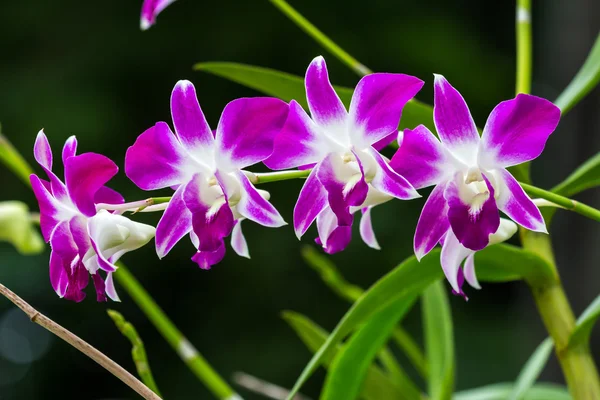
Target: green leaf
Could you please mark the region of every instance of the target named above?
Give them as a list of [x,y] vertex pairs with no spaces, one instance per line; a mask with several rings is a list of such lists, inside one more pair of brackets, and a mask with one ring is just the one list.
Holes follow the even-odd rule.
[[10,142],[7,137],[2,134],[0,125],[0,163],[4,164],[24,182],[27,186],[31,186],[29,176],[34,173],[33,169],[18,151]]
[[546,338],[536,349],[522,369],[508,398],[510,400],[523,400],[527,392],[535,383],[546,364],[552,352],[553,346],[554,344],[551,338]]
[[[210,73],[224,78],[261,92],[267,95],[277,97],[287,102],[295,100],[307,110],[304,81],[302,77],[267,68],[228,62],[206,62],[193,65],[195,70]],[[407,103],[403,110],[400,129],[413,128],[421,124],[426,125],[429,129],[434,130],[433,119],[433,107],[414,99]],[[343,103],[348,107],[353,93],[353,89],[339,86],[333,86]]]
[[[514,388],[512,383],[499,383],[478,388],[462,391],[453,395],[453,400],[506,400]],[[573,400],[566,387],[553,384],[537,384],[529,389],[524,396],[524,400]]]
[[[403,390],[389,379],[380,368],[374,365],[368,367],[361,394],[367,400],[405,399]],[[290,311],[286,311],[282,313],[284,319],[293,329],[307,347],[311,353],[315,352],[326,342],[329,333],[314,323],[308,318],[298,313]],[[332,353],[328,357],[323,359],[324,366],[328,368],[332,362],[335,356],[341,349],[342,345],[337,345]]]
[[[389,305],[364,324],[347,342],[335,358],[329,369],[321,396],[321,400],[333,400],[342,399],[353,400],[357,398],[361,391],[366,374],[376,355],[384,345],[398,321],[404,316],[414,303],[417,296],[413,296],[409,299],[402,299]],[[421,393],[413,386],[403,387],[404,399],[421,399]]]
[[561,110],[564,115],[567,112],[595,87],[600,82],[600,34],[599,34],[594,45],[591,50],[585,62],[576,75],[566,88],[556,100],[555,103]]
[[588,343],[592,329],[595,323],[600,316],[600,296],[598,296],[584,311],[578,319],[576,326],[569,339],[569,346],[575,347],[580,344]]
[[454,384],[454,345],[452,319],[447,294],[447,289],[443,283],[438,281],[425,290],[422,296],[422,305],[427,359],[430,373],[429,378],[429,394],[432,400],[450,400],[453,392]]
[[570,197],[583,191],[600,185],[600,153],[598,153],[580,166],[563,181],[552,189],[553,192],[563,196]]
[[[435,249],[419,263],[413,255],[379,280],[359,298],[341,320],[323,345],[316,353],[300,375],[289,396],[290,400],[321,363],[323,359],[329,357],[344,337],[353,331],[361,324],[390,304],[403,299],[408,302],[412,297],[419,294],[432,283],[442,278],[442,271],[439,264],[440,250]],[[495,245],[478,252],[476,259],[478,275],[482,281],[488,279],[492,281],[511,281],[521,277],[531,282],[538,282],[550,283],[556,279],[551,266],[543,259],[532,253],[510,245],[501,244]]]

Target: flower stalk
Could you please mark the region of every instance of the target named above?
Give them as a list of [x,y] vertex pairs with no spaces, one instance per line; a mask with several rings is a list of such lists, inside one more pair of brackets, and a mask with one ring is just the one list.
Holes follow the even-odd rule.
[[122,263],[119,263],[119,268],[115,274],[116,281],[120,284],[158,330],[163,337],[177,353],[188,367],[206,386],[213,394],[217,398],[223,400],[236,400],[241,399],[227,383],[210,365],[177,328],[164,312],[154,301],[132,274],[128,271]]
[[1,126],[0,128],[0,162],[4,163],[18,177],[28,186],[30,186],[29,176],[34,172],[27,162],[8,140],[1,132]]
[[32,322],[36,323],[60,338],[81,352],[89,357],[132,389],[142,397],[147,400],[160,400],[161,398],[131,374],[98,350],[77,336],[39,312],[17,295],[5,286],[0,283],[0,293],[24,312],[28,316]]

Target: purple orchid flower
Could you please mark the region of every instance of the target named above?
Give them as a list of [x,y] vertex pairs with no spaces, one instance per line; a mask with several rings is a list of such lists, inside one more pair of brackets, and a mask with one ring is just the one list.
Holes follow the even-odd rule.
[[164,9],[176,0],[144,0],[141,11],[141,15],[140,26],[141,30],[146,30],[156,23],[156,18]]
[[[462,288],[465,281],[472,287],[476,289],[481,288],[477,279],[475,269],[475,262],[474,257],[476,252],[465,247],[459,242],[452,229],[449,229],[440,240],[442,247],[440,259],[443,271],[452,288],[452,293],[460,296],[467,300],[469,300]],[[518,228],[516,224],[510,220],[501,217],[498,230],[489,236],[489,245],[500,243],[506,241],[516,233]],[[464,268],[461,267],[464,261]]]
[[434,92],[434,120],[441,142],[422,124],[413,130],[405,130],[400,141],[400,147],[391,161],[392,168],[407,178],[417,189],[436,185],[426,202],[417,225],[414,241],[415,255],[420,259],[434,247],[450,228],[457,239],[465,247],[475,251],[483,249],[490,242],[489,235],[497,231],[500,223],[499,210],[525,228],[539,232],[547,232],[544,220],[539,210],[506,168],[535,159],[540,155],[550,134],[555,130],[560,118],[560,110],[549,101],[535,96],[520,94],[514,99],[502,102],[492,110],[480,138],[465,101],[457,90],[452,87],[442,75],[435,75]]
[[[115,301],[119,300],[113,281],[112,274],[118,267],[114,264],[124,253],[139,248],[151,240],[156,230],[151,226],[134,222],[120,215],[112,214],[105,210],[96,211],[96,203],[118,204],[123,203],[123,196],[104,185],[118,172],[118,167],[109,159],[103,155],[92,153],[76,154],[77,141],[73,135],[66,141],[62,154],[64,168],[65,184],[52,171],[53,158],[50,146],[44,132],[40,130],[34,146],[34,157],[47,174],[49,181],[43,180],[33,173],[30,177],[33,190],[40,207],[40,224],[44,240],[50,243],[52,250],[50,260],[50,280],[55,291],[61,297],[78,302],[86,298],[83,290],[87,285],[91,274],[95,287],[98,301],[106,301],[108,297]],[[107,272],[106,281],[100,277],[99,270]]]
[[163,258],[182,237],[189,233],[192,241],[198,250],[193,259],[204,270],[221,261],[225,253],[223,239],[232,233],[232,248],[241,256],[249,257],[247,245],[241,229],[241,221],[246,218],[268,227],[279,227],[286,224],[279,213],[268,201],[268,192],[256,189],[242,169],[266,159],[272,153],[274,136],[280,132],[287,117],[289,108],[287,103],[275,98],[243,98],[232,101],[225,107],[214,135],[206,121],[198,102],[193,84],[188,81],[179,81],[175,86],[171,98],[171,110],[175,131],[174,135],[165,122],[160,122],[140,135],[127,152],[125,166],[127,176],[144,191],[170,187],[176,190],[157,226],[156,237],[157,255]]
[[316,219],[319,235],[318,241],[327,253],[332,253],[343,250],[350,241],[353,212],[366,208],[363,239],[373,247],[377,247],[370,224],[370,208],[380,202],[381,197],[408,199],[419,197],[415,189],[401,176],[390,168],[388,161],[373,147],[388,143],[396,137],[403,106],[419,91],[424,83],[417,78],[402,74],[377,73],[363,77],[356,87],[348,112],[330,83],[325,60],[320,56],[313,60],[308,68],[305,79],[307,98],[312,120],[297,102],[290,102],[290,113],[282,132],[276,137],[273,154],[264,162],[270,169],[278,169],[314,167],[301,190],[294,212],[294,228],[299,239]]

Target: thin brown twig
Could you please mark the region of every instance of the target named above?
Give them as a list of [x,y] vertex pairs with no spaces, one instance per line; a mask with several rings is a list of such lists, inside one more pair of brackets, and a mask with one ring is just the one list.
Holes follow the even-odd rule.
[[74,334],[39,312],[17,295],[6,287],[0,283],[0,293],[18,307],[29,317],[32,322],[36,323],[62,339],[75,348],[85,354],[136,392],[142,397],[147,400],[161,400],[161,398],[131,374],[119,365],[95,348]]

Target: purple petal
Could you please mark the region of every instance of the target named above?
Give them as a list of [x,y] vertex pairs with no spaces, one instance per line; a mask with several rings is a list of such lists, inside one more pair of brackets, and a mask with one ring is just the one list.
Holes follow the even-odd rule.
[[346,163],[338,154],[331,153],[317,166],[317,177],[327,192],[329,205],[337,218],[339,226],[351,226],[353,218],[349,211],[349,206],[360,206],[366,198],[368,191],[368,186],[364,179],[364,173],[359,159],[358,158],[353,162]]
[[560,118],[560,109],[551,102],[542,98],[525,94],[520,94],[514,99],[502,102],[495,107],[487,120],[482,137],[481,150],[479,156],[483,163],[494,163],[495,166],[508,167],[535,159],[541,154],[550,135],[558,125]]
[[498,208],[518,224],[530,230],[538,232],[547,233],[545,222],[537,206],[535,205],[516,180],[509,172],[503,169],[499,169],[495,174],[498,181],[498,188],[499,194],[497,202]]
[[[287,224],[272,204],[263,197],[252,184],[243,172],[240,171],[235,174],[241,185],[241,196],[236,206],[236,210],[243,216],[248,219],[267,227],[280,227]],[[217,173],[218,179],[222,173]]]
[[94,202],[94,198],[98,190],[106,184],[111,178],[117,174],[118,168],[115,163],[108,158],[102,155],[94,153],[85,153],[78,156],[74,156],[67,159],[65,165],[65,181],[71,200],[84,215],[91,216],[96,215],[96,210]]
[[52,252],[50,256],[50,279],[52,287],[55,291],[61,298],[65,296],[69,282],[68,281],[68,276],[65,268],[70,268],[70,264],[64,262],[62,257],[57,254],[56,252]]
[[125,162],[125,170],[127,177],[143,190],[153,190],[181,184],[191,178],[185,171],[187,154],[166,123],[158,122],[155,126],[150,128],[140,135],[132,146],[127,150]]
[[[199,240],[199,245],[198,250],[201,254],[199,260],[208,262],[213,259],[216,259],[221,252],[220,248],[223,246],[223,238],[227,236],[231,233],[234,222],[232,212],[228,204],[227,199],[223,193],[218,194],[218,187],[210,186],[205,178],[198,173],[186,187],[183,195],[186,206],[192,214],[192,227]],[[202,269],[202,263],[197,261]]]
[[467,257],[463,267],[464,271],[464,278],[466,279],[470,286],[476,289],[482,289],[477,279],[475,271],[475,266],[474,259],[475,253],[472,253]]
[[441,75],[435,75],[434,86],[434,122],[440,138],[442,142],[455,156],[464,160],[470,160],[476,153],[476,149],[480,139],[474,122],[467,105],[460,93]]
[[163,258],[175,245],[175,244],[191,231],[192,227],[192,214],[185,205],[184,194],[186,185],[181,185],[175,192],[157,225],[156,232],[156,250],[159,258]]
[[71,235],[72,239],[76,245],[78,254],[81,260],[85,263],[84,258],[87,252],[92,248],[92,244],[89,235],[87,227],[87,221],[85,217],[80,216],[76,216],[69,221],[69,228]]
[[246,240],[242,231],[241,224],[242,220],[236,220],[233,228],[231,236],[231,245],[233,249],[238,255],[246,258],[250,258],[248,247]]
[[423,86],[424,82],[415,77],[403,74],[381,73],[375,73],[363,77],[357,85],[352,97],[349,114],[356,128],[353,133],[358,136],[354,138],[356,142],[365,145],[371,145],[397,131],[403,107]]
[[317,177],[318,165],[311,172],[303,186],[300,193],[293,212],[294,230],[299,240],[313,222],[328,204],[327,192]]
[[323,57],[319,56],[312,61],[307,70],[305,78],[306,92],[309,108],[313,120],[320,126],[325,126],[342,124],[346,119],[348,114],[342,102],[330,83],[326,64]]
[[190,81],[184,80],[179,80],[174,88],[171,97],[171,112],[176,134],[183,147],[187,149],[190,153],[206,150],[214,145],[214,137],[202,111],[197,98],[195,87]]
[[420,125],[413,130],[405,129],[400,136],[399,143],[399,148],[392,158],[390,165],[395,171],[407,179],[414,187],[418,189],[437,184],[444,180],[448,174],[447,159],[443,146],[435,136],[424,125]]
[[412,185],[402,176],[395,172],[384,158],[374,148],[370,148],[366,151],[375,159],[377,166],[375,174],[370,184],[376,189],[386,194],[402,200],[407,200],[421,197]]
[[[62,221],[53,232],[50,242],[52,248],[51,261],[51,282],[55,290],[58,294],[67,299],[78,302],[82,301],[85,297],[83,290],[87,285],[90,276],[80,260],[75,261],[78,255],[78,248],[72,234],[69,221]],[[59,274],[59,264],[62,264],[63,271],[66,276]],[[67,282],[63,282],[66,278]]]
[[144,0],[141,11],[141,15],[140,26],[143,31],[155,24],[157,15],[161,12],[169,5],[176,0]]
[[75,136],[74,135],[69,137],[65,143],[64,148],[63,146],[62,157],[63,165],[66,164],[66,161],[68,158],[76,155],[77,147],[77,140]]
[[103,186],[99,188],[94,197],[94,203],[99,204],[97,203],[112,204],[120,204],[124,203],[124,199],[122,195],[116,191],[106,186]]
[[455,292],[461,293],[461,289],[458,280],[460,266],[465,258],[473,253],[458,242],[457,237],[453,234],[452,230],[449,230],[445,237],[440,259],[442,268],[447,279]]
[[107,301],[106,290],[104,281],[100,276],[98,273],[91,275],[95,288],[98,303],[99,302],[105,302]]
[[500,223],[500,219],[498,210],[494,196],[494,189],[485,176],[484,177],[487,187],[488,193],[474,193],[462,180],[462,175],[458,174],[458,179],[449,182],[444,193],[444,196],[448,203],[448,218],[453,231],[461,244],[469,249],[476,251],[485,248],[489,242],[489,235],[495,233],[498,228]]
[[37,176],[32,174],[30,180],[34,194],[38,202],[40,210],[40,226],[45,241],[48,242],[52,232],[56,226],[60,221],[67,220],[71,217],[71,213],[65,213],[64,208],[59,201],[55,199],[44,184]]
[[109,298],[114,301],[120,302],[120,299],[116,291],[116,289],[114,285],[113,274],[111,273],[107,273],[107,277],[105,281],[105,283],[106,293]]
[[38,133],[34,146],[34,157],[37,162],[41,166],[46,170],[52,170],[53,159],[52,154],[51,148],[47,138],[42,128]]
[[441,183],[436,186],[431,193],[424,206],[418,221],[414,238],[414,249],[416,257],[419,260],[433,249],[446,233],[450,227],[447,214],[448,212],[448,205],[444,197],[445,183]]
[[372,207],[367,207],[362,209],[362,217],[360,223],[360,233],[363,240],[368,246],[379,251],[380,247],[375,236],[372,224],[371,217],[371,211]]
[[226,251],[222,240],[218,245],[215,250],[211,251],[199,251],[192,257],[192,261],[196,262],[201,269],[208,270],[214,265],[220,262],[224,257]]
[[71,301],[77,302],[81,302],[87,296],[83,290],[87,287],[89,280],[89,274],[82,262],[78,262],[71,268],[72,272],[69,278],[69,284],[66,292],[64,298]]
[[[217,158],[217,162],[229,170],[240,169],[267,159],[273,151],[275,136],[281,132],[289,112],[288,104],[276,98],[239,98],[228,103],[223,112],[217,128],[216,139],[218,145],[220,157]],[[223,156],[229,158],[224,161]]]
[[349,225],[338,225],[338,219],[330,207],[326,207],[319,215],[316,223],[319,236],[316,240],[315,238],[316,243],[322,246],[324,251],[329,254],[333,254],[344,250],[350,242],[352,233],[352,223],[353,215],[350,215]]
[[392,143],[396,140],[397,140],[399,132],[395,131],[393,132],[387,136],[381,139],[372,145],[372,147],[379,151],[380,151]]
[[318,162],[326,155],[327,147],[324,136],[317,125],[313,122],[303,109],[296,101],[292,100],[289,106],[289,113],[286,121],[280,132],[275,138],[273,152],[264,162],[270,169],[284,169],[297,167]]
[[459,288],[458,292],[453,289],[452,288],[452,293],[453,295],[463,297],[464,301],[468,301],[468,298],[464,292],[463,287],[463,286],[465,279],[465,278],[463,270],[464,269],[458,268],[457,275],[457,283]]

